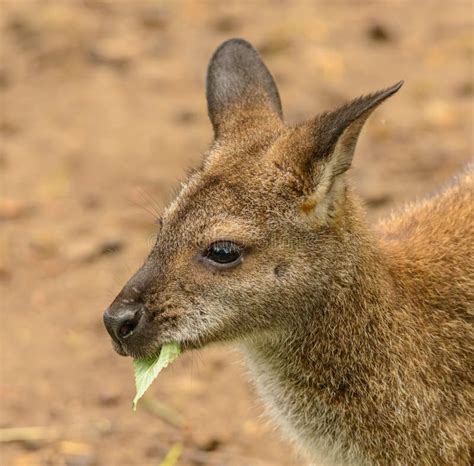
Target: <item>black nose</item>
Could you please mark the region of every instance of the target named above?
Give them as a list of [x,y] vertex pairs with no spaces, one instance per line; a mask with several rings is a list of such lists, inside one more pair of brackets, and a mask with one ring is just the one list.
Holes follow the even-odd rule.
[[104,313],[103,317],[105,326],[108,332],[113,339],[120,342],[125,340],[132,335],[139,324],[143,314],[142,308],[130,308],[112,309],[108,308]]

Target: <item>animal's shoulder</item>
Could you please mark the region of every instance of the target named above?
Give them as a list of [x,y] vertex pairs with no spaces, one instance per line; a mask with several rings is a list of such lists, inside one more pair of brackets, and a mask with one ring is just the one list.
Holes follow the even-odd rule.
[[471,166],[438,191],[425,199],[407,205],[401,210],[379,223],[376,228],[382,241],[397,241],[402,243],[411,242],[411,246],[421,253],[425,247],[431,250],[435,248],[450,248],[459,252],[459,247],[472,248],[472,237],[474,233],[474,167]]
[[474,217],[473,195],[474,191],[474,175],[471,169],[461,174],[442,190],[423,201],[407,206],[403,212],[381,223],[378,228],[381,247],[385,254],[387,263],[390,270],[406,296],[410,296],[413,301],[432,310],[443,310],[447,315],[465,320],[471,319],[474,300]]

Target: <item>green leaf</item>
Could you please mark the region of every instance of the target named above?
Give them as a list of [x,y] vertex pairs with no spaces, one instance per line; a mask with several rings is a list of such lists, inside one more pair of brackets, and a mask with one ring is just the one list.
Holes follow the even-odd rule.
[[155,356],[142,359],[134,359],[133,363],[134,367],[136,389],[137,393],[133,401],[133,409],[135,412],[138,401],[149,387],[160,372],[178,357],[181,352],[179,344],[175,343],[170,343],[163,346],[159,355],[159,357]]

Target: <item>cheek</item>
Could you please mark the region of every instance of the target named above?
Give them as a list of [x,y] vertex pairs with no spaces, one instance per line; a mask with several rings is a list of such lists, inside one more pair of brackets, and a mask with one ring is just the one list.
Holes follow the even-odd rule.
[[284,258],[279,258],[273,262],[261,264],[252,264],[248,274],[242,279],[242,291],[249,296],[249,300],[259,301],[265,304],[270,304],[277,307],[282,306],[287,306],[291,300],[300,299],[302,289],[311,288],[311,278],[313,274],[310,267],[307,266],[308,262],[302,259],[294,258],[291,260]]
[[280,286],[284,281],[288,270],[286,265],[262,264],[257,264],[257,261],[245,261],[236,269],[214,274],[207,278],[204,289],[204,294],[214,301],[218,301],[223,306],[229,309],[240,308],[250,305],[254,305],[260,302],[264,303],[278,292]]
[[289,268],[289,266],[287,262],[281,261],[283,262],[280,262],[274,267],[273,272],[277,280],[283,280],[288,272]]
[[170,279],[169,284],[175,290],[174,294],[177,302],[187,312],[198,312],[202,309],[209,313],[211,308],[216,310],[211,312],[230,312],[234,309],[250,305],[274,305],[286,295],[298,294],[307,272],[304,259],[287,261],[288,254],[283,251],[262,251],[244,257],[243,262],[233,269],[218,270],[194,260],[183,262],[175,267],[174,277]]

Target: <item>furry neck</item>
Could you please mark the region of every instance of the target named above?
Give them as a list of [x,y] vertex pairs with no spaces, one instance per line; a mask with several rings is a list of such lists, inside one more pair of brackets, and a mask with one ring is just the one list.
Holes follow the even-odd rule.
[[390,342],[394,326],[400,328],[396,314],[396,286],[370,236],[359,235],[358,259],[351,264],[352,270],[340,270],[344,277],[335,276],[331,286],[324,294],[324,300],[318,299],[311,310],[292,316],[291,325],[245,341],[243,347],[254,382],[270,414],[310,458],[324,464],[343,463],[366,464],[370,446],[363,442],[367,435],[364,431],[366,424],[381,430],[378,402],[383,403],[390,399],[395,380],[387,381],[386,374],[396,374],[399,355],[392,354]]

